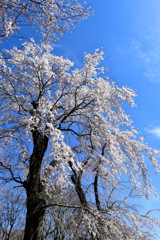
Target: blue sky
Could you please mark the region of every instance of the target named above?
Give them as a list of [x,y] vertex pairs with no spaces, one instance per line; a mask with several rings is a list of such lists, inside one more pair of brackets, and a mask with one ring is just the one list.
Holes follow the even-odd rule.
[[[135,90],[137,94],[137,98],[135,100],[137,107],[133,109],[127,109],[127,113],[132,117],[134,126],[141,132],[149,146],[160,149],[160,0],[94,0],[92,4],[94,14],[85,21],[80,23],[79,27],[64,35],[60,41],[52,44],[56,52],[67,57],[76,62],[77,66],[82,67],[84,52],[93,53],[95,49],[103,47],[103,49],[106,55],[103,65],[107,71],[108,76],[121,86],[123,85],[131,88]],[[153,198],[149,201],[143,201],[142,203],[147,210],[151,208],[160,208],[160,199]],[[156,188],[160,196],[160,173],[158,177],[156,177],[151,169],[153,180],[153,184]],[[3,45],[3,47],[10,47],[9,42]],[[12,40],[11,45],[14,43],[15,39]]]

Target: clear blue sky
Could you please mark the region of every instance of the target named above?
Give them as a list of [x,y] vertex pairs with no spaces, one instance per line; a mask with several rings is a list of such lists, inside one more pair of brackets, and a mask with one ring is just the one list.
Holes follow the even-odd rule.
[[[133,109],[127,109],[128,114],[132,117],[134,126],[141,132],[149,146],[160,149],[160,0],[94,0],[92,6],[94,14],[85,21],[81,23],[79,27],[68,33],[57,43],[52,43],[56,53],[63,55],[76,62],[76,64],[81,68],[82,64],[84,52],[93,53],[95,49],[103,47],[106,54],[106,57],[103,64],[108,72],[109,77],[119,84],[120,86],[124,85],[133,88],[136,92],[138,96],[135,100],[137,107]],[[160,208],[160,199],[153,199],[150,201],[144,201],[142,202],[146,209],[155,208]],[[160,196],[160,173],[158,177],[153,176],[153,184]],[[12,42],[7,47],[10,47],[15,39]],[[6,47],[6,43],[2,46]]]

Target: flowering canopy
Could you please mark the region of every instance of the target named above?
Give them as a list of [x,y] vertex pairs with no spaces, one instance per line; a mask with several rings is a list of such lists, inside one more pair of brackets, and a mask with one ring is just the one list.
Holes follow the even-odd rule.
[[[159,153],[145,145],[142,138],[137,139],[137,132],[132,125],[130,117],[126,115],[122,107],[123,102],[134,106],[133,98],[135,94],[133,90],[125,87],[119,87],[113,82],[103,76],[103,68],[98,65],[103,58],[102,50],[96,50],[94,54],[86,54],[84,60],[84,68],[73,68],[74,63],[67,59],[52,54],[52,49],[50,45],[36,45],[32,39],[31,42],[25,43],[23,49],[14,48],[9,51],[5,51],[5,60],[1,55],[0,66],[0,111],[1,117],[0,136],[2,140],[1,145],[1,166],[5,169],[7,182],[12,180],[24,186],[30,177],[30,165],[32,149],[35,145],[34,130],[43,136],[35,143],[38,144],[46,137],[49,141],[42,163],[40,177],[43,187],[43,197],[46,201],[45,209],[49,206],[57,206],[75,208],[81,216],[80,220],[75,220],[75,214],[71,213],[70,220],[74,224],[72,235],[76,234],[78,226],[81,226],[81,236],[89,236],[93,239],[140,239],[147,234],[142,231],[148,229],[153,232],[153,225],[158,223],[154,219],[138,214],[134,209],[129,207],[127,198],[136,195],[142,195],[148,197],[153,191],[147,166],[145,160],[147,156],[155,169],[159,172],[159,165],[156,159]],[[67,201],[67,193],[70,187],[76,196],[76,204]],[[70,232],[66,233],[66,240],[71,236]],[[7,149],[13,149],[9,153]]]
[[38,26],[39,24],[41,30],[43,34],[44,39],[47,39],[49,37],[57,39],[56,38],[60,35],[72,28],[81,20],[87,18],[90,12],[90,10],[88,6],[83,7],[77,0],[47,0],[43,1],[37,0],[0,0],[0,38],[8,37],[16,31],[19,33],[19,37],[24,37],[20,29],[25,24],[32,26]]

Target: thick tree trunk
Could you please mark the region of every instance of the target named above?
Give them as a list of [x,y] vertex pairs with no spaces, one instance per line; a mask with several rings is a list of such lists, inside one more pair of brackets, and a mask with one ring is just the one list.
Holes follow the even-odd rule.
[[32,131],[34,145],[33,152],[30,158],[30,162],[28,178],[26,185],[27,203],[27,209],[26,224],[25,229],[24,240],[40,240],[41,238],[40,230],[45,212],[45,200],[42,188],[42,185],[40,177],[41,167],[43,157],[47,148],[48,142],[48,137],[44,135],[43,134],[40,130],[34,130]]

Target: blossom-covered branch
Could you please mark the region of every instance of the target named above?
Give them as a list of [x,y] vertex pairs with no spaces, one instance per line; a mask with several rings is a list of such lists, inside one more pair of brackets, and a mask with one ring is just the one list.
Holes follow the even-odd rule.
[[33,26],[41,29],[42,33],[44,39],[52,38],[56,39],[65,32],[71,29],[82,20],[87,18],[91,12],[90,8],[87,4],[83,7],[77,0],[70,0],[64,1],[56,0],[48,0],[42,1],[36,0],[17,0],[19,1],[11,0],[0,0],[0,38],[6,38],[16,33],[15,36],[24,37],[21,28],[25,25]]

